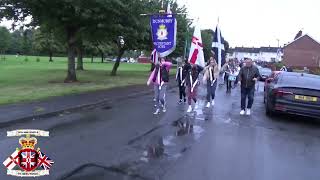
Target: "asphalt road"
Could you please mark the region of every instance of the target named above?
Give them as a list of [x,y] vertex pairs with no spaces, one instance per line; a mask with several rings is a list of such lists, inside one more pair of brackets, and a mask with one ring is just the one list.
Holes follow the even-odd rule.
[[[318,180],[320,176],[320,152],[320,123],[313,119],[284,115],[280,115],[271,119],[265,115],[262,97],[263,88],[261,84],[257,92],[251,116],[239,116],[240,94],[238,87],[229,96],[225,92],[225,87],[218,88],[215,108],[205,109],[205,89],[201,87],[199,106],[194,113],[186,113],[187,105],[177,105],[177,89],[170,89],[166,95],[168,108],[167,112],[156,116],[152,114],[154,110],[151,94],[113,103],[93,110],[85,110],[75,113],[65,113],[55,117],[44,119],[39,119],[26,124],[13,124],[8,128],[0,129],[0,160],[4,160],[19,146],[17,137],[6,137],[6,131],[24,128],[40,129],[50,131],[50,137],[38,138],[37,147],[56,162],[50,172],[50,176],[42,177],[37,179],[59,179],[70,180],[81,179],[136,180],[145,179],[156,180],[160,179],[167,180],[227,180],[231,179],[256,180],[281,180],[285,179],[296,180],[304,179],[313,180]],[[18,179],[7,175],[3,165],[0,169],[0,180]]]

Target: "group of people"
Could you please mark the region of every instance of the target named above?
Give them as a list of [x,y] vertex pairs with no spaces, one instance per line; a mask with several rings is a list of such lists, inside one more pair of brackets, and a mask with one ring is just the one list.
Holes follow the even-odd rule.
[[[241,83],[241,108],[240,115],[250,115],[253,102],[254,99],[255,83],[260,76],[258,69],[249,58],[245,60],[245,64],[241,69],[233,60],[229,60],[220,70],[213,55],[211,56],[206,66],[202,67],[196,64],[192,64],[186,61],[182,64],[178,65],[176,76],[176,80],[178,84],[179,92],[179,104],[188,103],[187,113],[191,112],[197,108],[197,92],[201,81],[199,77],[200,73],[203,73],[202,83],[206,84],[207,94],[206,98],[207,102],[206,107],[209,108],[215,106],[215,94],[218,83],[218,79],[221,74],[223,75],[227,89],[227,93],[231,93],[232,82],[234,87],[239,83]],[[166,104],[165,97],[167,85],[169,81],[169,71],[172,65],[172,62],[166,62],[164,58],[161,58],[160,61],[155,64],[155,67],[149,77],[147,84],[149,85],[153,84],[154,90],[154,98],[156,110],[155,110],[154,114],[159,114],[162,107],[162,112],[166,112]]]

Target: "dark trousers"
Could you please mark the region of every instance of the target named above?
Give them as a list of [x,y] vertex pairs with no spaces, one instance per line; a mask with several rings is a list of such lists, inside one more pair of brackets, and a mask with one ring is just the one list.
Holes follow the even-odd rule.
[[211,97],[213,101],[215,98],[215,94],[217,86],[217,79],[211,86],[211,81],[207,81],[207,101],[209,102],[212,100],[210,99]]
[[254,98],[255,87],[254,86],[249,88],[241,87],[241,110],[245,110],[246,108],[246,103],[248,97],[248,103],[247,108],[250,109],[251,109],[253,104]]
[[179,94],[180,100],[187,98],[186,97],[185,86],[181,86],[181,84],[177,85],[179,86]]

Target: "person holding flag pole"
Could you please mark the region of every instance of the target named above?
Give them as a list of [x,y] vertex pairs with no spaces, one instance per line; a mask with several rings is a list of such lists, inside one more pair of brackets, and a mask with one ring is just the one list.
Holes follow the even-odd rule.
[[[218,67],[221,71],[223,65],[226,63],[225,54],[224,39],[222,36],[221,29],[220,31],[219,24],[219,16],[218,19],[218,23],[214,32],[213,37],[212,48],[212,52],[214,52],[214,57],[217,62],[218,66]],[[220,83],[219,85],[223,85],[225,81],[224,82],[225,76],[227,74],[223,73],[222,77],[219,78],[221,82]]]
[[186,80],[188,96],[188,109],[187,111],[188,113],[193,111],[192,104],[192,100],[193,100],[195,104],[195,108],[197,105],[197,89],[200,83],[199,78],[198,78],[200,73],[205,65],[204,60],[203,46],[202,41],[200,28],[198,23],[195,27],[194,34],[192,38],[189,56],[188,61],[189,62],[185,69],[188,72],[186,76]]
[[147,85],[150,85],[152,82],[154,86],[154,90],[156,101],[156,110],[154,113],[155,115],[160,113],[160,107],[162,107],[163,112],[166,112],[165,99],[165,94],[167,86],[167,84],[169,81],[169,71],[172,65],[172,63],[170,62],[166,62],[164,58],[161,58],[161,61],[156,63],[155,68],[151,74],[147,82]]

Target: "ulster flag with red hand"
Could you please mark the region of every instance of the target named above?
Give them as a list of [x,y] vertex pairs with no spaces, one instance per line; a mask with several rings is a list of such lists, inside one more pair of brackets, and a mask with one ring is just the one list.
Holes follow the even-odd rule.
[[195,27],[194,34],[192,38],[189,55],[189,57],[188,59],[191,64],[196,64],[203,67],[205,66],[204,58],[203,47],[202,41],[200,28],[199,25],[196,25]]

